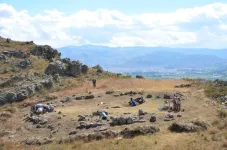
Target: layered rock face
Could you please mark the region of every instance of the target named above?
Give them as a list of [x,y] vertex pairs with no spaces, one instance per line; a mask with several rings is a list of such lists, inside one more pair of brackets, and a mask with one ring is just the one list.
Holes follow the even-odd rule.
[[28,73],[30,74],[24,74],[16,75],[7,80],[4,81],[0,83],[1,90],[0,93],[0,105],[2,105],[8,103],[23,101],[25,99],[31,96],[37,92],[45,88],[52,88],[54,84],[54,81],[52,76],[44,75],[40,77],[32,73]]

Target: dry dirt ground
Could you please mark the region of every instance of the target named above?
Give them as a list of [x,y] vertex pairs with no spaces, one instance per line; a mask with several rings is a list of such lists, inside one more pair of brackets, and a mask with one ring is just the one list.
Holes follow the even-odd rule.
[[[206,103],[209,99],[204,96],[203,90],[196,87],[186,88],[174,88],[175,85],[188,83],[187,81],[181,80],[159,80],[137,79],[105,79],[97,81],[97,87],[93,88],[90,82],[85,83],[83,86],[49,94],[57,96],[57,99],[50,101],[57,106],[54,113],[44,114],[50,118],[49,124],[57,131],[53,135],[51,130],[47,128],[36,128],[36,126],[29,122],[24,121],[25,115],[29,113],[30,107],[23,107],[21,106],[29,101],[41,100],[45,100],[43,96],[36,97],[19,104],[7,105],[0,108],[2,112],[8,109],[14,109],[14,112],[11,117],[1,120],[0,129],[1,132],[0,141],[4,144],[0,145],[0,149],[70,149],[103,150],[108,149],[115,150],[128,149],[132,150],[155,149],[201,149],[207,150],[220,149],[226,149],[225,145],[222,144],[226,142],[226,138],[222,137],[219,138],[221,139],[215,140],[210,130],[217,130],[212,127],[207,131],[194,133],[173,133],[167,130],[171,123],[180,121],[189,122],[198,119],[212,124],[217,117],[217,106]],[[76,126],[78,125],[77,117],[79,114],[86,115],[91,115],[93,111],[106,109],[109,113],[109,116],[120,116],[125,114],[123,113],[130,113],[136,116],[138,115],[138,110],[141,109],[149,113],[156,113],[157,117],[157,121],[153,125],[160,127],[160,132],[153,135],[140,136],[130,139],[124,139],[120,138],[89,142],[75,141],[69,144],[58,144],[54,142],[50,144],[37,147],[38,146],[24,146],[23,141],[32,137],[52,137],[55,139],[59,139],[68,136],[69,132],[76,130]],[[183,93],[182,107],[185,111],[179,113],[183,116],[179,118],[177,116],[174,121],[164,122],[164,116],[168,113],[165,111],[159,111],[156,107],[164,105],[164,99],[156,99],[154,96],[165,93],[174,93],[179,92]],[[106,95],[105,92],[109,90],[114,90],[115,92],[134,91],[144,91],[145,103],[135,107],[129,107],[128,102],[131,96],[125,96],[115,97],[113,95]],[[60,103],[68,96],[77,95],[89,93],[90,92],[95,95],[95,98],[91,100],[73,100],[68,103]],[[115,127],[109,129],[119,131],[127,127],[135,126],[152,125],[148,120],[147,122]],[[148,93],[152,94],[154,98],[148,99],[145,98]],[[93,132],[93,129],[79,131],[82,132]],[[121,108],[110,108],[118,105]],[[134,98],[141,96],[139,95],[135,95]],[[57,113],[61,110],[61,114]],[[150,116],[145,117],[149,118]]]

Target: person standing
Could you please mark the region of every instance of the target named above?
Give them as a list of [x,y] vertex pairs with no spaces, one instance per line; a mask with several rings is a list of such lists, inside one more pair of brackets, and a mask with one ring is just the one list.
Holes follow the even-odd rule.
[[92,79],[93,86],[95,89],[96,85],[96,79]]
[[176,99],[175,95],[172,101],[173,105],[172,107],[173,107],[172,111],[176,111],[176,101],[177,97]]
[[175,111],[180,112],[181,110],[181,102],[180,98],[177,98],[177,105],[176,103],[177,107],[177,110]]

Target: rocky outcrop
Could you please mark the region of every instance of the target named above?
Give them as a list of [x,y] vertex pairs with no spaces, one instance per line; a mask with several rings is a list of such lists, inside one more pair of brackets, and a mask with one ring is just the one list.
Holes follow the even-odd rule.
[[195,132],[200,131],[207,130],[209,126],[208,124],[202,121],[194,121],[190,123],[178,123],[176,122],[171,124],[169,128],[168,129],[173,132]]
[[62,60],[57,60],[53,62],[51,62],[48,66],[45,71],[46,74],[50,75],[59,74],[61,76],[67,76],[65,75],[76,77],[80,75],[82,73],[87,73],[88,69],[88,68],[84,67],[87,65],[83,65],[78,61],[72,61],[71,63],[70,59],[64,59]]
[[50,60],[50,59],[55,58],[60,58],[61,54],[62,53],[58,53],[58,51],[47,45],[43,45],[45,46],[38,46],[34,47],[31,51],[31,54],[37,56],[42,57],[42,58]]
[[26,58],[29,57],[29,54],[21,50],[11,50],[9,51],[2,51],[4,52],[0,53],[0,56],[5,57],[5,58],[8,57],[22,58]]
[[18,75],[14,76],[11,78],[0,84],[0,86],[2,89],[0,93],[0,105],[7,104],[5,103],[17,102],[22,101],[27,98],[34,94],[36,92],[38,92],[44,88],[52,88],[54,84],[54,82],[52,76],[48,76],[38,77],[33,74],[29,75],[21,74],[23,75]]

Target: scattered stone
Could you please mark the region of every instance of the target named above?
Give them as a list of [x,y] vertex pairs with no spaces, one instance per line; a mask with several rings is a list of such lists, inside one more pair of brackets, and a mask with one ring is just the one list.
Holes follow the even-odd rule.
[[77,100],[82,100],[83,98],[83,96],[78,96],[74,98]]
[[157,118],[155,114],[154,113],[151,115],[150,122],[156,122]]
[[94,116],[100,116],[101,112],[102,111],[96,111],[91,114]]
[[83,98],[87,99],[91,99],[95,98],[94,95],[88,95]]
[[78,121],[85,121],[86,119],[86,117],[82,115],[79,115],[78,118],[79,118]]
[[70,135],[74,135],[77,134],[77,131],[72,131],[68,134]]
[[165,116],[164,121],[169,121],[174,120],[174,115],[171,113],[169,113]]
[[182,115],[180,114],[178,114],[177,117],[182,117]]
[[68,97],[66,97],[65,102],[71,102],[71,99]]
[[119,106],[112,106],[114,107],[110,107],[113,108],[122,108]]
[[169,94],[164,94],[164,99],[171,99],[171,95]]
[[152,98],[153,97],[152,94],[147,94],[146,98]]
[[114,94],[114,97],[119,97],[121,95],[117,94]]
[[46,127],[52,131],[55,129],[53,125],[49,125]]
[[19,62],[18,66],[24,69],[28,68],[26,67],[31,67],[32,63],[30,59],[26,59],[24,60],[20,62]]
[[111,90],[112,91],[107,91],[106,94],[111,94],[115,92]]
[[144,101],[143,97],[138,97],[140,98],[136,98],[135,100],[138,104],[142,104],[145,103],[145,99]]

